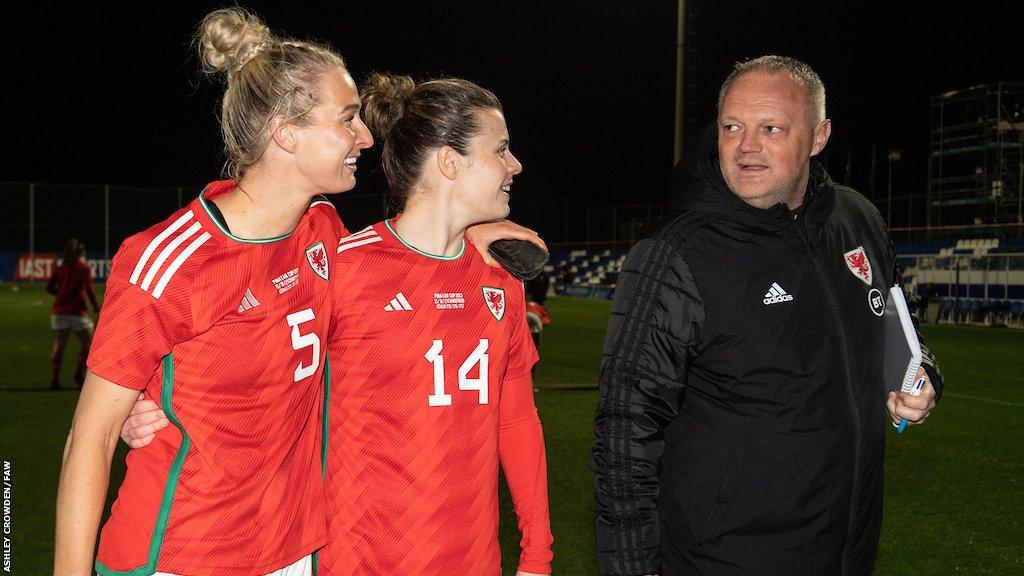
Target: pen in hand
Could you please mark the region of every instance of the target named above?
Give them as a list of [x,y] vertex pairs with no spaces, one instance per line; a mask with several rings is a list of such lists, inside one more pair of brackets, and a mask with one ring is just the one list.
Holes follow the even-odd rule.
[[[920,395],[927,377],[921,376],[915,383],[910,393],[911,395],[916,396]],[[902,418],[898,425],[894,424],[897,429],[897,434],[902,434],[905,430],[908,424],[908,420],[906,418]]]

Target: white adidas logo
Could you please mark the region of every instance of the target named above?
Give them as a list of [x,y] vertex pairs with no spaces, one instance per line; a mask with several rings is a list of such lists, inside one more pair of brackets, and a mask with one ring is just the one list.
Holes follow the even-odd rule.
[[240,305],[237,310],[239,314],[260,305],[260,302],[255,298],[250,289],[247,288]]
[[773,283],[769,291],[765,294],[763,302],[766,305],[790,301],[791,301],[795,298],[786,292],[778,283]]
[[388,311],[412,311],[413,309],[403,294],[400,291],[383,310]]

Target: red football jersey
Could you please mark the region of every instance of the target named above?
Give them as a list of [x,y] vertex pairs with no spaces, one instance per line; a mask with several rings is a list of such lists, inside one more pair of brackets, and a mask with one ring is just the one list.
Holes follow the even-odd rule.
[[96,299],[92,283],[92,275],[90,267],[79,259],[69,265],[57,266],[45,289],[56,297],[51,309],[52,314],[59,315],[87,315],[85,298],[87,297],[96,309]]
[[500,575],[497,490],[499,458],[513,494],[523,534],[522,570],[550,572],[551,546],[543,441],[533,398],[531,368],[538,358],[526,325],[524,287],[504,270],[487,267],[472,246],[451,258],[427,255],[403,243],[386,222],[341,239],[335,261],[336,299],[328,353],[330,360],[328,459],[329,544],[319,552],[319,575]]
[[102,575],[163,572],[194,575],[245,575],[270,573],[320,548],[325,540],[322,431],[325,424],[323,374],[331,306],[330,276],[335,248],[344,229],[333,206],[325,199],[312,202],[292,233],[276,238],[249,241],[235,237],[210,215],[210,200],[232,189],[232,181],[211,183],[198,198],[163,222],[126,240],[116,255],[88,364],[91,371],[122,386],[142,390],[159,404],[173,425],[159,431],[150,446],[128,452],[126,476],[101,536],[95,570]]

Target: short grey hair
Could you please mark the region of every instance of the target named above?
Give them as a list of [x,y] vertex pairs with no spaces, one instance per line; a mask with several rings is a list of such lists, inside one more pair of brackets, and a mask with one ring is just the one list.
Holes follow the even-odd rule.
[[826,119],[825,94],[825,88],[818,74],[807,64],[794,58],[775,55],[766,55],[760,57],[736,63],[732,71],[722,84],[718,99],[718,112],[720,113],[726,92],[737,78],[747,73],[757,71],[764,71],[772,74],[786,72],[797,83],[805,87],[807,91],[812,121],[819,123]]

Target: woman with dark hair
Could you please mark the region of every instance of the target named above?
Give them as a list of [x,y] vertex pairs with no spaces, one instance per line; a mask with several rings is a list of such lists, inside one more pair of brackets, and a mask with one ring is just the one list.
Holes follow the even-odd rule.
[[468,226],[507,217],[512,180],[523,168],[509,148],[509,136],[500,103],[492,93],[466,80],[447,79],[416,83],[409,78],[377,74],[362,86],[365,119],[382,145],[382,160],[392,196],[404,212],[341,240],[335,265],[339,272],[328,351],[332,363],[327,470],[330,539],[318,558],[321,576],[377,574],[443,575],[448,574],[501,575],[497,492],[499,463],[510,488],[522,533],[519,575],[548,574],[552,556],[543,437],[533,398],[531,368],[538,358],[526,325],[524,285],[504,270],[487,267],[475,251],[465,249],[465,232]]
[[69,238],[66,243],[62,258],[46,286],[46,291],[56,297],[52,306],[50,323],[54,334],[54,346],[50,357],[51,369],[51,389],[60,390],[59,374],[64,353],[70,332],[74,332],[81,344],[73,380],[81,387],[84,381],[85,365],[93,335],[93,323],[86,306],[86,296],[97,314],[100,309],[93,287],[91,269],[84,260],[86,246],[74,238]]

